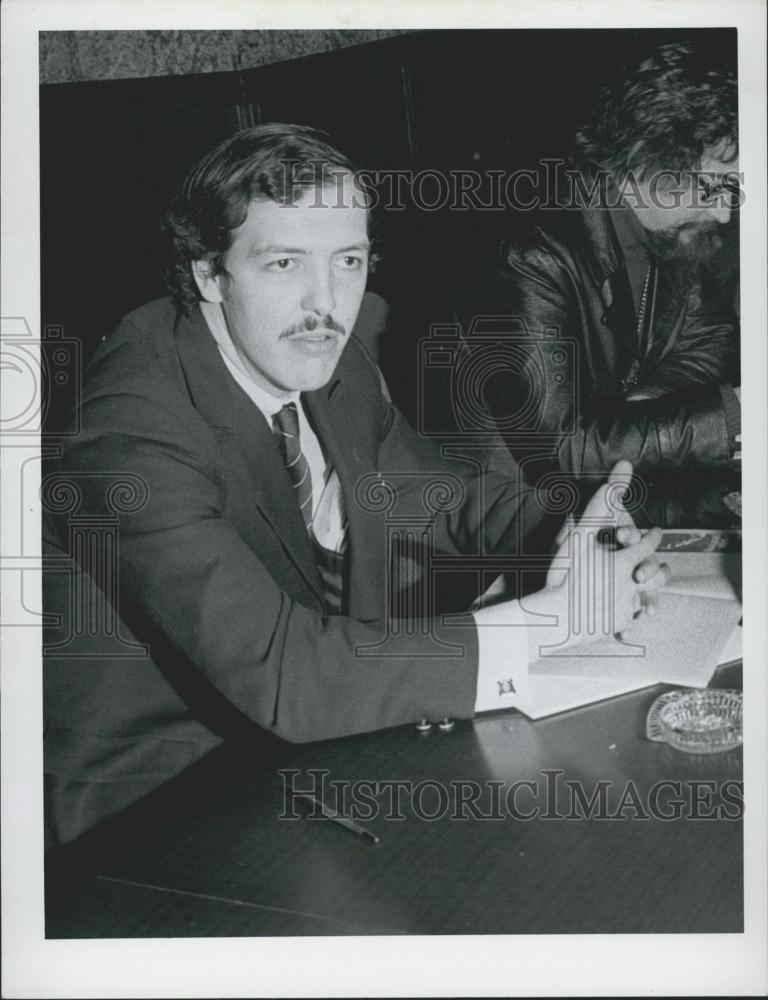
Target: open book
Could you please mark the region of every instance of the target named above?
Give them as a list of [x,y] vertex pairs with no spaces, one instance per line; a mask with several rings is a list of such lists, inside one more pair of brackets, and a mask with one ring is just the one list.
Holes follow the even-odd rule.
[[672,570],[671,580],[658,595],[657,613],[653,618],[642,617],[629,642],[622,642],[611,636],[600,636],[562,653],[556,647],[542,648],[540,659],[531,665],[526,689],[520,691],[515,707],[531,718],[537,718],[663,682],[693,687],[706,687],[719,664],[733,661],[741,656],[740,598],[741,562],[739,553],[717,552],[665,551],[662,556]]

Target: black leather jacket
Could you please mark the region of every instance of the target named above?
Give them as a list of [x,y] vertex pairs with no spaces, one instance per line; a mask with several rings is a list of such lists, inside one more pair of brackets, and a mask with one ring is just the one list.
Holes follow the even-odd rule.
[[[457,310],[471,352],[496,351],[495,360],[476,365],[484,399],[509,447],[519,459],[533,450],[548,457],[560,471],[579,477],[605,473],[620,458],[631,460],[638,474],[650,480],[683,471],[694,474],[732,469],[733,438],[739,430],[740,406],[728,383],[738,384],[738,332],[712,284],[677,262],[661,264],[645,333],[641,334],[621,249],[607,211],[589,208],[551,211],[523,243],[507,243],[493,272],[474,285]],[[627,398],[641,393],[646,399],[635,402]]]

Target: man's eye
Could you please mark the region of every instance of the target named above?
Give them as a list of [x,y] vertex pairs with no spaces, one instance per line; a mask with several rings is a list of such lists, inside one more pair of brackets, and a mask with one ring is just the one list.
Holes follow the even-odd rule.
[[362,267],[363,263],[362,257],[354,255],[344,255],[339,261],[341,267],[346,270],[356,270]]
[[292,269],[295,264],[295,260],[291,258],[282,258],[269,262],[267,266],[270,270],[281,271],[288,271]]

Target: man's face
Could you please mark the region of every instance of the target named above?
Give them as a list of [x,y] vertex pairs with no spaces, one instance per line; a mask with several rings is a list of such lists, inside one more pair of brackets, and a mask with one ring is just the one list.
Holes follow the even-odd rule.
[[329,382],[355,322],[366,285],[368,259],[367,212],[349,174],[332,187],[306,190],[298,201],[284,205],[267,199],[251,202],[245,222],[234,231],[232,243],[223,260],[223,272],[212,277],[206,261],[194,262],[193,273],[204,299],[221,304],[232,341],[248,373],[259,386],[277,397],[291,391],[315,390]]
[[637,185],[641,198],[630,197],[628,203],[650,236],[652,244],[665,245],[673,252],[675,248],[683,255],[688,255],[699,241],[705,243],[719,225],[727,223],[731,215],[731,196],[716,188],[724,181],[739,173],[738,160],[726,162],[723,158],[729,150],[722,145],[705,149],[701,162],[697,169],[686,175],[675,174],[671,171],[659,171],[644,178]]

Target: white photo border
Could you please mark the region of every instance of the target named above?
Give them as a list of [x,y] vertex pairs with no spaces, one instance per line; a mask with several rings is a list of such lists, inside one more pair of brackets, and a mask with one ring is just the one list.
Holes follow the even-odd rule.
[[[462,2],[385,0],[354,4],[302,0],[211,4],[210,0],[80,0],[5,0],[2,6],[2,318],[24,318],[34,336],[40,329],[39,239],[38,32],[44,30],[399,28],[590,28],[737,27],[740,71],[740,163],[749,192],[749,208],[741,217],[743,445],[745,712],[745,932],[737,935],[552,935],[444,937],[372,937],[300,939],[301,962],[296,962],[297,938],[45,941],[43,918],[42,732],[40,638],[38,629],[4,629],[2,638],[3,836],[3,995],[9,997],[145,997],[437,995],[722,995],[766,992],[766,717],[768,498],[766,263],[766,77],[765,4],[759,0],[731,0],[726,4],[697,0],[563,0]],[[20,518],[18,491],[21,451],[3,446],[3,552],[10,552]],[[39,579],[27,572],[24,599],[39,608]],[[40,510],[31,502],[20,513],[32,539]],[[7,580],[4,607],[14,604],[18,582]]]

